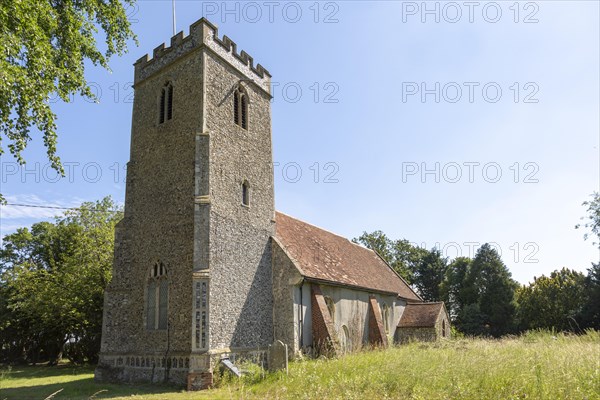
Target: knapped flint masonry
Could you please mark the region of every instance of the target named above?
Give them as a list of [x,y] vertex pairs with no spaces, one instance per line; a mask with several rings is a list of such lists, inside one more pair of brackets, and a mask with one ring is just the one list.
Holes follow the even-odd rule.
[[190,26],[189,35],[180,33],[173,37],[169,47],[162,45],[136,62],[130,157],[127,172],[125,216],[116,229],[113,277],[105,293],[103,327],[100,359],[95,376],[98,381],[137,382],[172,382],[193,390],[211,386],[213,369],[223,357],[234,363],[245,358],[266,366],[268,345],[278,339],[288,346],[289,354],[348,351],[368,344],[385,345],[393,340],[404,312],[423,300],[374,252],[329,232],[275,211],[272,162],[270,73],[226,37],[219,38],[217,28],[204,18]]

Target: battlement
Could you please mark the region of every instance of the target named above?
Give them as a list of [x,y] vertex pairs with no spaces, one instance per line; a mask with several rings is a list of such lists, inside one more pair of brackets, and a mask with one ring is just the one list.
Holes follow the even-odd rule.
[[182,31],[171,38],[170,46],[166,47],[164,43],[154,49],[151,58],[146,54],[135,62],[135,83],[142,81],[179,58],[203,46],[212,50],[270,94],[270,73],[260,64],[254,65],[254,59],[243,50],[238,53],[236,43],[225,35],[220,39],[218,35],[218,28],[206,19],[202,18],[190,26],[189,33],[186,37]]

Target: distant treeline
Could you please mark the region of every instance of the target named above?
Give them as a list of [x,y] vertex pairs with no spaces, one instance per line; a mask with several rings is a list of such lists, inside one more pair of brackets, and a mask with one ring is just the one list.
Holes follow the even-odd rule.
[[587,328],[600,329],[600,263],[592,264],[586,275],[567,268],[554,271],[548,276],[536,277],[529,285],[521,285],[513,279],[496,249],[486,243],[479,248],[473,258],[458,257],[449,262],[437,248],[427,250],[413,245],[406,240],[390,240],[381,230],[364,234],[353,240],[377,252],[410,284],[414,287],[425,301],[444,301],[456,330],[467,335],[497,337],[533,329],[551,329],[559,331],[581,332]]
[[31,228],[20,228],[14,233],[5,236],[0,251],[0,362],[16,363],[25,362],[33,363],[48,361],[54,365],[64,356],[74,362],[96,362],[99,354],[102,320],[103,292],[111,278],[114,243],[114,226],[122,217],[119,207],[108,197],[95,203],[83,203],[79,209],[67,211],[53,222],[42,222],[34,224]]

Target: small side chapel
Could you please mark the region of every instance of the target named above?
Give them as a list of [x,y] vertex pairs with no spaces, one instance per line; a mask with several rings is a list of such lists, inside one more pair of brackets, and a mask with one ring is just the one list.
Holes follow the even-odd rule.
[[117,224],[113,276],[105,294],[100,360],[94,377],[100,381],[133,382],[171,382],[194,390],[211,386],[214,369],[224,357],[233,362],[247,358],[266,366],[268,345],[278,340],[287,345],[291,358],[296,354],[342,353],[371,345],[383,346],[417,337],[433,341],[449,335],[449,318],[443,303],[424,303],[417,293],[374,252],[333,233],[275,211],[271,135],[271,74],[226,36],[219,37],[217,28],[204,18],[191,25],[187,37],[182,32],[171,38],[170,46],[161,45],[135,63],[130,159],[127,170],[125,217]]

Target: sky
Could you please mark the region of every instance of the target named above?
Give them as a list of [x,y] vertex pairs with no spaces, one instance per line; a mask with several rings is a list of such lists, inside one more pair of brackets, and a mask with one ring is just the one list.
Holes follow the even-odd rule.
[[[574,227],[587,212],[582,203],[600,188],[600,10],[598,1],[475,2],[325,1],[204,2],[176,1],[176,31],[189,32],[189,25],[204,16],[271,73],[276,209],[352,239],[365,231],[383,230],[391,239],[405,239],[425,248],[439,247],[446,257],[471,256],[482,243],[493,243],[515,279],[523,284],[563,266],[583,272],[600,259],[599,250]],[[68,104],[53,100],[59,131],[58,152],[68,174],[60,179],[49,166],[40,137],[35,135],[25,152],[26,166],[19,166],[8,153],[0,157],[0,191],[10,203],[71,207],[109,195],[123,204],[131,127],[133,62],[172,37],[172,1],[141,0],[127,11],[140,46],[130,43],[128,54],[110,59],[111,72],[89,65],[85,74],[99,100],[98,104],[77,96]],[[61,210],[7,206],[0,206],[0,235],[51,218]]]

